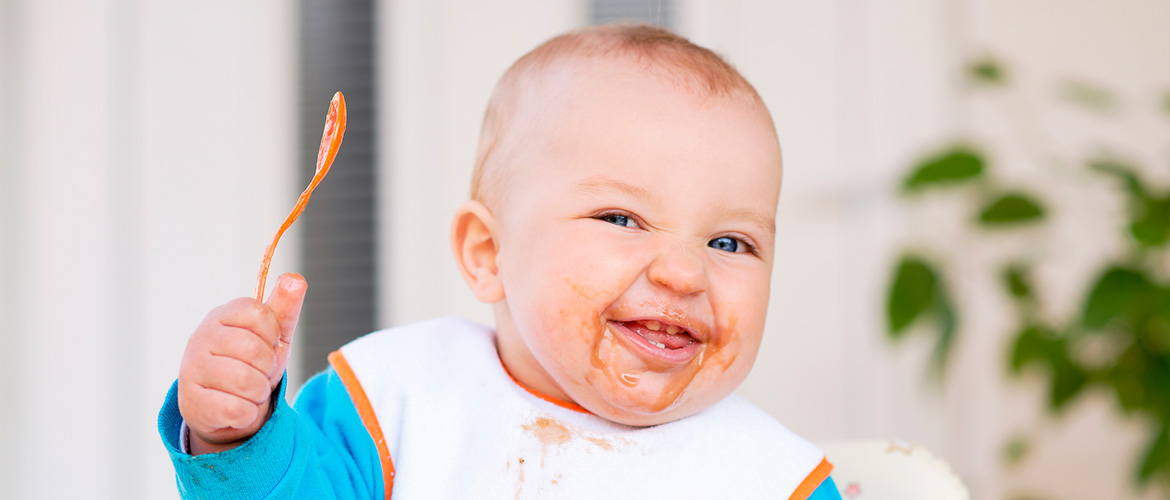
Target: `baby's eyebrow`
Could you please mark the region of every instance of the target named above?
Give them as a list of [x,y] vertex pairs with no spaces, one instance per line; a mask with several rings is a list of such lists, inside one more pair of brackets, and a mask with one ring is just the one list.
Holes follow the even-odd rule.
[[766,214],[759,212],[746,209],[738,209],[734,210],[729,210],[724,213],[725,217],[729,218],[745,220],[755,225],[765,233],[770,236],[774,236],[775,232],[775,216],[771,214]]
[[651,193],[647,190],[643,188],[614,178],[603,176],[594,176],[581,181],[576,187],[577,190],[588,194],[601,194],[607,191],[617,191],[634,198],[645,199],[651,197]]

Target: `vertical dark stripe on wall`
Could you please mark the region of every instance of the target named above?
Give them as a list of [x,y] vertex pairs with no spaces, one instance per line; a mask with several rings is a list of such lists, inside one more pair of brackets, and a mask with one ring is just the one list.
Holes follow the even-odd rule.
[[589,4],[590,12],[590,23],[595,24],[603,24],[613,22],[644,22],[664,27],[668,29],[674,29],[675,6],[673,0],[590,0]]
[[303,169],[300,186],[306,185],[314,172],[316,152],[320,142],[327,106],[334,92],[342,91],[346,98],[348,117],[343,146],[326,180],[315,190],[310,205],[298,222],[302,227],[302,269],[310,285],[298,331],[296,350],[302,371],[307,376],[325,368],[327,354],[350,340],[369,332],[374,326],[376,297],[375,224],[376,195],[375,168],[376,147],[375,140],[375,14],[373,1],[300,0],[300,64],[301,86],[300,165]]

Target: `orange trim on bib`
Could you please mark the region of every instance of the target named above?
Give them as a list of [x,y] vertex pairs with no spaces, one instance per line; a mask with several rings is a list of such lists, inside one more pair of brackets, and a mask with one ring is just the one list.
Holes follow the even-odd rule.
[[791,500],[805,500],[810,497],[821,484],[828,478],[833,467],[832,464],[823,458],[822,460],[799,485],[789,498]]
[[500,359],[500,364],[503,370],[514,383],[529,393],[543,400],[563,408],[577,412],[587,414],[592,414],[589,410],[577,404],[561,400],[547,395],[529,387],[518,380],[511,374],[503,363],[502,359]]
[[389,451],[383,434],[372,406],[363,388],[341,351],[333,351],[328,357],[329,362],[343,382],[363,423],[374,442],[381,460],[384,483],[385,499],[390,500],[395,473],[391,455]]

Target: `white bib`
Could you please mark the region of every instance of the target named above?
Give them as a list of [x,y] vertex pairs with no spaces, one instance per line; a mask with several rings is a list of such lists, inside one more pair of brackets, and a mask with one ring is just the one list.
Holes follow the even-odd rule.
[[534,499],[569,498],[642,499],[734,498],[805,499],[827,477],[831,467],[821,451],[745,400],[734,395],[691,417],[652,427],[630,427],[544,400],[512,381],[499,360],[492,330],[464,320],[448,318],[375,332],[347,344],[328,358],[342,379],[381,455],[387,496],[396,500],[429,499]]

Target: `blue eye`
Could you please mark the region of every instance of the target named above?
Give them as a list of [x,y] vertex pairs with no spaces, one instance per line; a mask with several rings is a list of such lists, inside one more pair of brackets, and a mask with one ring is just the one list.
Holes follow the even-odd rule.
[[720,237],[712,240],[708,243],[709,247],[732,253],[736,253],[740,250],[741,243],[735,239],[730,237]]
[[638,227],[637,223],[632,220],[629,216],[615,213],[605,214],[598,217],[598,219],[618,226],[627,227]]

